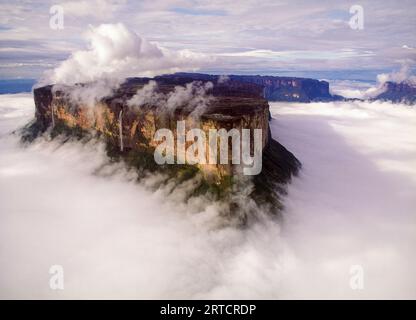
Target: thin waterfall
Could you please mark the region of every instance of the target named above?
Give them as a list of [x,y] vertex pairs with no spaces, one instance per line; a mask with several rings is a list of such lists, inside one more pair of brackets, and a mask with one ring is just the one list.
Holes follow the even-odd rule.
[[122,120],[122,115],[123,111],[121,108],[119,115],[119,131],[120,147],[120,151],[123,152],[124,148],[123,141],[123,137]]
[[51,114],[52,124],[52,128],[56,127],[55,126],[55,122],[54,111],[54,106],[55,105],[51,104]]

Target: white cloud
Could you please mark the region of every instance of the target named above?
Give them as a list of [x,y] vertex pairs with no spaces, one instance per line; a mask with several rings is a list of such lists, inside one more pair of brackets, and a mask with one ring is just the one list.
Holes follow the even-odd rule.
[[402,62],[402,63],[399,71],[388,73],[390,74],[381,74],[377,76],[377,79],[380,84],[383,84],[388,81],[399,83],[406,82],[416,85],[416,76],[412,75],[412,71],[411,67],[414,65],[414,61],[410,60],[409,60]]
[[196,81],[189,83],[184,86],[176,86],[173,91],[166,94],[157,91],[158,86],[155,81],[150,81],[150,82],[136,92],[136,94],[126,103],[132,108],[139,108],[146,104],[158,107],[169,112],[173,113],[177,108],[185,105],[194,117],[198,118],[208,106],[215,98],[208,91],[213,88],[212,82],[201,83]]
[[253,50],[241,52],[225,53],[218,54],[221,56],[238,57],[267,58],[273,60],[297,60],[301,59],[314,60],[328,60],[349,59],[353,57],[370,57],[376,55],[370,51],[365,51],[361,52],[353,49],[343,49],[339,50],[325,51],[313,51],[309,50],[299,51],[284,51],[262,50]]
[[63,62],[55,69],[46,73],[42,83],[48,83],[71,84],[82,82],[88,82],[104,78],[114,78],[123,79],[130,76],[154,76],[159,74],[168,73],[184,70],[196,70],[200,65],[208,63],[209,59],[204,55],[195,53],[188,50],[183,50],[175,52],[163,48],[142,38],[119,22],[118,24],[103,24],[97,27],[91,27],[86,34],[86,39],[89,43],[89,49],[74,52],[71,57]]

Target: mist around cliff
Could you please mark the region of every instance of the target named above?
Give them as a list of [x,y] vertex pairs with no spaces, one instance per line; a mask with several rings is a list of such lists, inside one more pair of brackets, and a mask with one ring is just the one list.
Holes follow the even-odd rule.
[[156,81],[152,80],[140,89],[138,89],[135,95],[127,101],[127,105],[133,110],[140,110],[143,106],[148,105],[156,106],[161,112],[166,112],[173,113],[177,108],[186,106],[187,110],[191,111],[191,116],[197,119],[205,111],[208,106],[215,98],[209,92],[213,87],[213,83],[209,82],[203,83],[196,81],[189,83],[184,86],[176,86],[173,91],[166,94],[158,91],[158,85]]
[[[261,219],[244,229],[221,223],[221,203],[208,203],[202,197],[188,203],[169,194],[169,186],[156,189],[158,175],[151,176],[138,185],[135,181],[136,174],[119,163],[109,164],[102,144],[93,140],[88,143],[49,141],[41,139],[26,147],[21,146],[18,137],[9,133],[28,122],[34,115],[33,97],[29,94],[0,95],[0,265],[0,298],[9,298],[265,298],[416,298],[415,268],[416,218],[415,214],[416,172],[416,113],[413,108],[399,104],[351,102],[299,104],[271,103],[273,136],[295,154],[304,165],[299,176],[293,180],[284,199],[284,223],[280,224],[259,212]],[[55,291],[49,289],[49,267],[56,264],[62,265],[65,273],[65,290]],[[352,290],[350,286],[351,265],[361,265],[364,271],[364,290]]]
[[416,75],[413,74],[412,70],[415,65],[415,61],[411,59],[408,59],[400,62],[400,67],[396,70],[394,70],[389,73],[382,73],[378,74],[374,82],[365,82],[357,80],[336,80],[330,81],[330,90],[332,94],[337,94],[347,98],[368,100],[376,97],[387,90],[386,82],[405,83],[416,87]]

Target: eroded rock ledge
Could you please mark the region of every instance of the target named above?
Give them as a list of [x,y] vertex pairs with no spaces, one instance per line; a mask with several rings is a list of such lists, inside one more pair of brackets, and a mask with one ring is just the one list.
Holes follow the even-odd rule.
[[[227,196],[236,190],[236,180],[243,181],[244,187],[252,183],[248,196],[259,205],[268,207],[271,212],[277,213],[281,207],[279,196],[285,190],[284,186],[299,169],[300,163],[294,155],[271,137],[269,125],[269,104],[262,96],[263,88],[259,85],[231,80],[224,82],[217,81],[211,86],[206,86],[207,104],[195,118],[193,111],[187,104],[178,105],[173,111],[167,112],[156,103],[146,102],[138,108],[131,107],[128,103],[137,92],[150,82],[148,78],[133,78],[128,80],[110,95],[95,101],[92,106],[81,100],[74,100],[70,93],[74,87],[48,86],[35,89],[34,94],[36,109],[36,122],[27,130],[26,134],[38,134],[50,129],[52,135],[63,133],[80,136],[92,131],[106,140],[109,155],[115,158],[122,157],[128,164],[151,171],[164,171],[179,182],[193,178],[199,173],[202,177],[199,184],[195,187],[194,194],[209,193],[216,199]],[[163,166],[157,165],[152,157],[157,144],[153,139],[156,129],[167,128],[176,133],[177,120],[185,120],[186,126],[192,127],[196,125],[208,134],[208,129],[262,129],[262,172],[248,180],[238,174],[237,165],[231,164],[231,156],[228,164],[167,165]],[[175,90],[175,86],[188,84],[192,79],[177,77],[175,78],[156,78],[157,86],[156,94],[168,94]],[[240,206],[230,200],[230,209]],[[76,86],[82,88],[88,86],[81,84]],[[204,85],[207,81],[201,81],[199,85]],[[229,151],[231,154],[231,146],[229,142]]]

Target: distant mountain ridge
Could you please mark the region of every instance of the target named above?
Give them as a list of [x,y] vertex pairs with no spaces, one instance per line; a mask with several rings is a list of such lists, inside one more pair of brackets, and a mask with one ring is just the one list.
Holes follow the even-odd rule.
[[214,82],[231,81],[254,84],[260,86],[263,90],[262,94],[264,98],[270,101],[305,102],[322,101],[334,101],[345,100],[342,96],[336,95],[332,95],[329,90],[329,83],[325,81],[307,78],[271,76],[249,75],[228,75],[224,76],[220,75],[213,75],[198,73],[187,73],[182,72],[178,73],[154,77],[157,79],[170,79],[174,81],[183,80],[181,81],[191,80],[210,81]]
[[[156,79],[173,83],[177,82],[184,83],[194,81],[211,81],[215,83],[228,81],[238,83],[245,83],[253,85],[246,88],[248,94],[256,94],[257,89],[255,87],[261,88],[262,92],[259,93],[268,101],[298,102],[319,102],[363,100],[358,98],[346,98],[340,95],[331,94],[329,88],[329,82],[310,78],[279,76],[241,75],[213,75],[198,73],[189,73],[182,72],[178,73],[159,76],[155,77]],[[372,101],[379,100],[383,100],[390,101],[394,103],[401,103],[416,104],[416,85],[408,82],[394,83],[396,82],[387,82],[383,85],[382,92],[370,100]]]
[[[340,95],[331,94],[329,88],[329,82],[310,78],[279,76],[239,75],[214,75],[199,73],[192,73],[181,72],[177,73],[158,76],[152,78],[142,77],[128,78],[125,83],[146,83],[153,79],[168,84],[182,85],[194,81],[210,81],[217,84],[223,82],[228,82],[227,86],[216,86],[214,90],[228,90],[227,95],[232,96],[234,90],[240,96],[243,91],[247,97],[254,97],[261,96],[270,101],[299,102],[325,102],[336,101],[365,100],[358,98],[346,98]],[[399,103],[416,104],[416,85],[405,81],[398,83],[389,81],[384,83],[379,94],[368,100],[373,101],[379,100]],[[10,94],[24,92],[31,92],[37,80],[31,79],[4,79],[0,81],[0,94]]]
[[401,102],[411,104],[416,104],[416,85],[406,82],[396,83],[391,81],[384,83],[383,88],[384,91],[375,97],[373,100],[385,100],[394,102],[399,103]]

